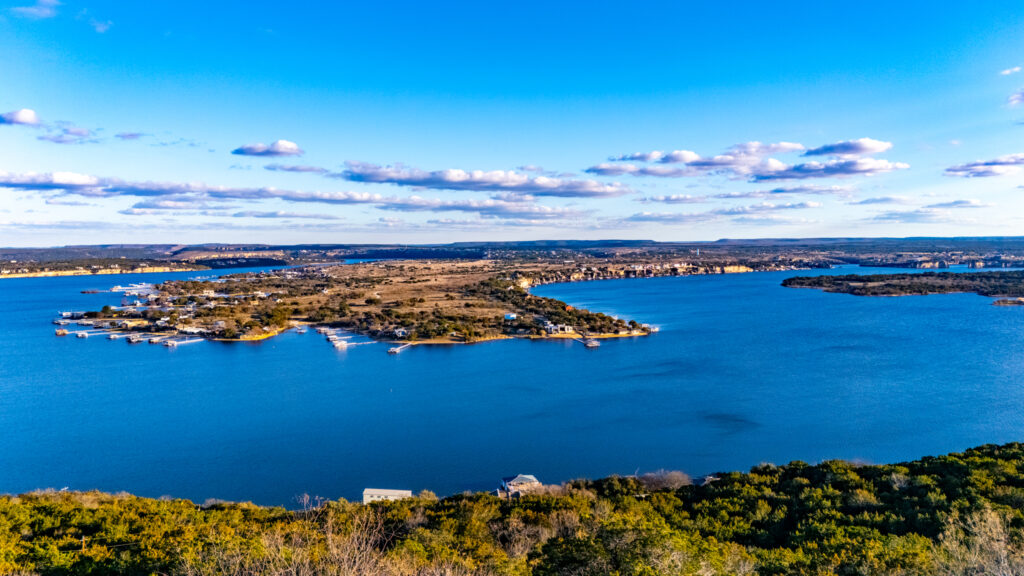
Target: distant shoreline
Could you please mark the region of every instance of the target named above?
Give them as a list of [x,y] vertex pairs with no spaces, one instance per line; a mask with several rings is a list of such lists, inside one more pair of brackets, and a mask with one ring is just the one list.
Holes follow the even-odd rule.
[[99,276],[125,274],[143,274],[158,273],[181,272],[191,272],[204,271],[210,269],[205,267],[201,268],[194,267],[184,268],[180,268],[160,266],[155,266],[151,267],[144,267],[129,269],[112,269],[86,270],[56,270],[33,272],[5,273],[0,273],[0,279],[13,278],[29,278],[52,277],[79,276]]

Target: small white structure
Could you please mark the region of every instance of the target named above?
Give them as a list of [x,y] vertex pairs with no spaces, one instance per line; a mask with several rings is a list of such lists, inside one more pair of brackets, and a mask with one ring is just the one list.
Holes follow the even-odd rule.
[[509,321],[518,319],[517,318],[517,314],[513,313],[508,313],[504,315],[504,319]]
[[407,329],[403,328],[396,328],[393,332],[395,337],[398,338],[404,338],[408,336],[409,335],[409,331]]
[[399,500],[413,497],[412,491],[408,490],[380,489],[367,488],[363,490],[362,499],[363,504],[368,504],[374,502],[382,501]]
[[521,494],[528,493],[539,489],[543,486],[535,476],[527,474],[517,474],[517,475],[503,478],[501,486],[502,490],[510,496],[515,496]]

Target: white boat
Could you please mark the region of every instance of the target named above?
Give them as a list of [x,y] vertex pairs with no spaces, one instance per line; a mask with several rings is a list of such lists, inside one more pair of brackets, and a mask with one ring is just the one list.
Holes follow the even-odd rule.
[[583,341],[585,348],[595,348],[600,347],[600,343],[598,340],[594,339],[588,339]]

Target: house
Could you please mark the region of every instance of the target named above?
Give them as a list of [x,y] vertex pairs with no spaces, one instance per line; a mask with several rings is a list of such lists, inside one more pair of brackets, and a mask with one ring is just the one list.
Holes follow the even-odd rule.
[[517,314],[513,313],[508,313],[504,315],[504,319],[507,321],[512,321],[517,319]]
[[409,335],[409,331],[407,329],[403,328],[396,328],[393,332],[394,336],[397,338],[404,338],[408,336]]
[[380,489],[367,488],[363,490],[362,500],[363,504],[368,504],[373,502],[399,500],[413,497],[412,491],[408,490]]
[[502,478],[501,490],[509,496],[516,496],[536,491],[543,486],[535,476],[527,474],[516,474],[518,475]]

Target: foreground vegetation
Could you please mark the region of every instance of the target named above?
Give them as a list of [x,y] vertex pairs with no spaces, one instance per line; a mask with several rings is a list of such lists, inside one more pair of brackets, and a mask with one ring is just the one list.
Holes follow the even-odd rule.
[[983,296],[1024,297],[1024,271],[1001,271],[999,272],[978,272],[962,273],[942,272],[908,273],[873,275],[855,275],[800,277],[787,278],[781,285],[788,287],[805,288],[817,288],[828,292],[841,293],[863,296],[885,296],[918,295],[953,293],[976,293]]
[[43,492],[0,498],[0,574],[107,574],[476,575],[847,574],[1024,574],[1021,540],[1024,514],[1024,445],[986,446],[960,453],[900,464],[860,466],[836,460],[812,466],[798,461],[785,466],[761,465],[746,473],[723,474],[702,486],[693,486],[681,473],[659,473],[636,477],[572,482],[517,499],[503,500],[489,494],[468,494],[439,499],[426,492],[412,499],[368,505],[307,501],[297,510],[222,503],[198,506],[188,501],[90,493]]

